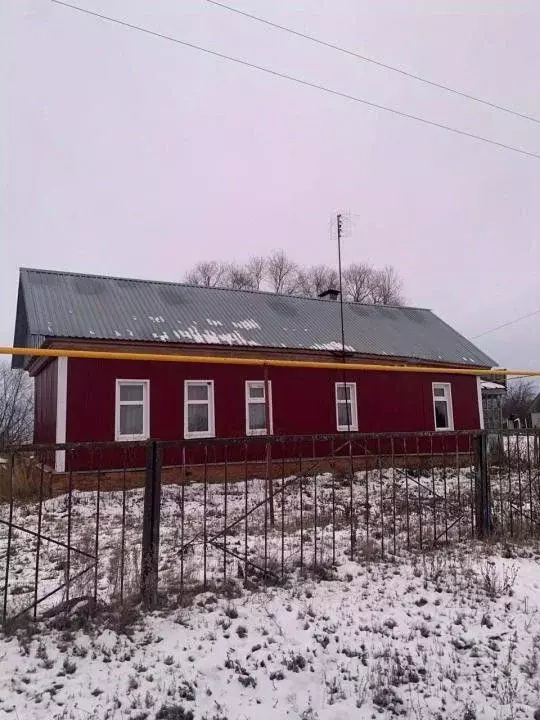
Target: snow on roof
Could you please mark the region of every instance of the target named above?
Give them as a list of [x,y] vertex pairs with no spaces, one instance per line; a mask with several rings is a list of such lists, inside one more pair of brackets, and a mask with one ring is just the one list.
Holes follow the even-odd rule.
[[489,390],[499,390],[505,392],[506,392],[506,388],[502,385],[498,383],[487,381],[482,381],[481,384],[482,389]]

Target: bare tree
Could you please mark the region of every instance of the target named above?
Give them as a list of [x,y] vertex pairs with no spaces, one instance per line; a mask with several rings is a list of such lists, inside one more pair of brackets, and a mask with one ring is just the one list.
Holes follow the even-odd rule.
[[298,279],[299,290],[302,295],[317,297],[326,290],[331,289],[338,289],[339,284],[338,273],[334,268],[326,265],[318,265],[299,272]]
[[212,287],[221,286],[226,269],[223,263],[219,263],[215,261],[201,261],[195,265],[193,269],[186,274],[185,278],[187,282],[194,285],[198,285],[206,287]]
[[387,266],[381,270],[374,270],[370,282],[370,301],[375,304],[390,305],[403,305],[403,300],[402,291],[403,283],[392,266]]
[[[235,289],[261,290],[266,287],[276,294],[317,296],[325,290],[339,287],[337,270],[327,265],[319,265],[300,268],[295,262],[288,258],[283,250],[276,250],[267,258],[255,255],[245,265],[231,264],[214,261],[199,262],[186,276],[187,282],[207,287],[225,287]],[[353,263],[343,270],[344,299],[356,302],[389,305],[399,305],[403,303],[402,289],[403,283],[393,266],[387,266],[380,270],[375,269],[364,263]]]
[[371,301],[371,295],[374,270],[368,265],[364,263],[353,263],[344,269],[343,273],[344,289],[344,297],[354,302],[365,303]]
[[266,264],[266,259],[260,255],[251,257],[246,266],[246,270],[251,278],[254,290],[260,290],[264,279]]
[[506,419],[519,419],[525,422],[529,414],[529,409],[537,393],[534,382],[529,379],[521,379],[508,383],[507,393],[503,405],[503,417]]
[[28,374],[21,370],[12,370],[7,363],[0,363],[0,448],[23,443],[31,441],[33,426],[33,388],[32,381]]
[[299,286],[299,269],[296,263],[288,258],[282,249],[273,252],[268,259],[266,266],[266,278],[270,285],[272,291],[278,294],[294,295],[297,291]]
[[225,268],[220,284],[221,287],[239,290],[252,290],[257,289],[255,286],[254,280],[247,267],[234,264],[228,264]]

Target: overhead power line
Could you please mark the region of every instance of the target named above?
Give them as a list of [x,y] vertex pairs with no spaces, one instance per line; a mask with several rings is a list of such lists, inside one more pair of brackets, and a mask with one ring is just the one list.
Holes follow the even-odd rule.
[[510,321],[500,325],[496,326],[485,331],[477,335],[472,337],[471,339],[476,339],[490,333],[495,331],[515,324],[525,319],[529,318],[538,314],[540,314],[540,309],[539,309],[532,312],[522,316],[516,318]]
[[210,55],[225,60],[260,71],[272,76],[291,81],[303,86],[312,88],[328,94],[349,100],[430,126],[445,130],[452,133],[537,159],[540,159],[540,154],[500,142],[441,123],[391,108],[368,100],[290,75],[225,54],[190,42],[112,17],[71,4],[62,0],[51,0],[51,2],[106,21],[190,48]]
[[419,82],[423,83],[473,101],[518,117],[540,124],[540,119],[520,112],[451,87],[445,84],[431,80],[374,58],[369,57],[322,39],[279,24],[216,0],[205,0],[210,4],[264,24],[275,29],[283,31],[325,47],[396,73]]

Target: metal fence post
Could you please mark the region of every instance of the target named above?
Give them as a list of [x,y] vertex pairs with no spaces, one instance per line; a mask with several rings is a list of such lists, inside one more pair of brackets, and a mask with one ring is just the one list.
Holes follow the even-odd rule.
[[475,438],[475,462],[476,466],[475,479],[475,520],[477,537],[482,538],[490,534],[491,530],[491,517],[490,494],[488,470],[487,445],[487,433],[484,431]]
[[141,594],[145,606],[150,609],[155,608],[157,603],[160,524],[161,476],[161,449],[156,441],[149,441],[147,448],[147,462],[144,501],[142,541],[141,574]]

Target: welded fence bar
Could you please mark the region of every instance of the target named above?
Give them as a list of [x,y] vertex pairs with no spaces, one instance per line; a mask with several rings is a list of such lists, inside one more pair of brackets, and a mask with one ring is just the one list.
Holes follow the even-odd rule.
[[460,460],[459,443],[459,439],[456,435],[455,442],[456,449],[455,452],[456,473],[457,493],[458,519],[457,527],[458,533],[458,541],[461,541],[462,510],[461,495],[461,473]]
[[429,450],[430,458],[431,473],[432,485],[432,516],[433,528],[432,526],[433,536],[432,534],[433,540],[432,545],[434,546],[436,543],[437,531],[437,519],[436,515],[437,509],[436,489],[435,476],[434,457],[433,435],[430,438],[430,452]]
[[377,451],[377,459],[379,479],[380,501],[380,511],[381,555],[384,559],[385,554],[384,531],[385,526],[384,519],[384,499],[383,478],[383,474],[381,454],[381,440],[378,438]]
[[285,454],[284,449],[282,446],[281,471],[281,492],[280,496],[281,498],[281,580],[284,581],[285,565]]
[[409,468],[407,446],[407,439],[403,437],[403,456],[406,468],[405,473],[405,499],[406,521],[406,540],[407,550],[409,551],[411,546],[410,543],[410,515],[409,492]]
[[300,472],[299,483],[299,501],[300,509],[299,507],[300,515],[300,568],[303,569],[304,565],[304,533],[303,510],[303,490],[304,478]]
[[[269,509],[269,496],[268,475],[266,475],[264,483],[264,558],[263,562],[264,568],[264,581],[266,585],[267,580],[268,558],[268,531]],[[267,460],[267,445],[265,445],[265,457]]]
[[510,435],[507,436],[507,448],[506,459],[508,470],[507,479],[508,477],[508,510],[509,514],[510,534],[512,538],[514,535],[513,510],[512,485],[511,460],[511,455]]
[[226,581],[227,577],[227,533],[228,511],[228,458],[227,445],[225,445],[224,452],[224,508],[223,519],[224,525],[222,533],[223,543],[223,580]]
[[3,623],[5,623],[7,616],[7,608],[9,585],[9,581],[10,561],[13,526],[13,505],[14,501],[13,492],[13,478],[15,458],[14,452],[9,455],[8,465],[9,469],[8,472],[9,477],[8,481],[9,487],[9,512],[8,531],[6,551],[5,578],[4,583],[3,606],[3,614],[2,612]]
[[396,521],[397,523],[396,506],[396,483],[395,460],[395,453],[394,438],[390,438],[391,461],[392,483],[392,503],[393,533],[393,554],[396,555],[397,554]]
[[144,498],[141,573],[141,594],[146,608],[154,608],[157,604],[160,519],[161,473],[161,451],[156,441],[149,441],[147,445],[147,466]]
[[[203,483],[203,588],[207,590],[207,523],[208,501],[208,446],[205,442],[204,447],[204,460]],[[184,547],[182,551],[186,551]]]
[[180,482],[181,480],[180,495],[180,544],[181,548],[180,557],[180,584],[181,594],[184,590],[184,567],[185,557],[184,543],[185,521],[185,495],[186,473],[186,449],[184,445],[181,449],[181,469],[182,467]]
[[520,533],[523,533],[523,493],[521,473],[521,435],[518,433],[516,440],[517,467],[518,485],[519,508],[520,524]]
[[34,589],[33,619],[36,620],[37,614],[38,595],[40,562],[41,540],[42,521],[43,507],[43,493],[44,471],[44,465],[42,461],[40,469],[39,503],[38,508],[37,540],[36,543],[36,561],[35,566]]
[[365,518],[366,540],[366,552],[369,559],[370,557],[370,517],[371,513],[370,498],[370,472],[368,466],[367,457],[365,457],[364,475],[365,477]]
[[124,599],[125,567],[125,551],[126,529],[127,494],[126,476],[127,460],[127,449],[123,449],[122,494],[122,513],[121,536],[120,575],[120,601],[122,604]]
[[317,475],[316,471],[313,477],[314,481],[314,513],[313,517],[314,539],[314,567],[317,568],[317,505]]
[[[418,505],[419,536],[419,547],[422,552],[423,549],[423,523],[422,500],[422,489],[421,484],[422,483],[418,482],[418,491],[417,495]],[[420,475],[420,446],[419,439],[420,438],[416,437],[416,453],[417,461],[416,465],[418,474]]]
[[100,451],[98,455],[97,482],[96,507],[95,539],[94,553],[95,557],[94,588],[94,604],[97,606],[99,574],[99,558],[100,536],[100,512],[101,490],[102,455],[102,451]]
[[[332,516],[332,565],[335,566],[336,562],[336,472],[335,443],[332,439],[330,448],[331,456],[330,464],[331,476],[331,494]],[[352,523],[352,516],[351,521]]]
[[[354,495],[354,462],[352,444],[350,438],[348,442],[349,460],[349,473],[350,477],[349,488],[349,510],[350,532],[350,559],[352,560],[355,552],[356,538],[355,518]],[[335,553],[334,551],[333,561],[335,565]]]
[[527,470],[528,480],[529,502],[529,532],[533,532],[534,523],[533,506],[532,483],[532,470],[533,460],[531,456],[531,452],[530,441],[531,436],[530,433],[527,433]]
[[448,543],[448,508],[447,485],[447,455],[446,440],[444,437],[441,439],[442,447],[442,457],[443,465],[442,469],[443,479],[443,509],[444,515],[445,537],[445,542]]
[[249,518],[248,507],[248,444],[246,440],[244,447],[244,517],[245,521],[244,526],[244,580],[247,581],[248,577],[248,522]]
[[475,438],[476,445],[475,474],[476,528],[478,537],[483,538],[488,534],[490,529],[489,488],[489,482],[487,464],[487,437],[485,433],[482,433]]
[[[70,585],[71,563],[71,545],[72,523],[72,499],[73,485],[72,464],[71,461],[68,476],[68,490],[67,529],[67,542],[66,565],[66,607],[69,602],[70,596]],[[68,461],[72,458],[68,453]]]

